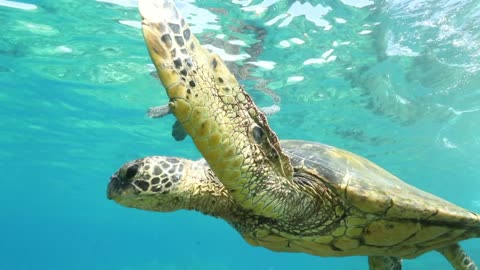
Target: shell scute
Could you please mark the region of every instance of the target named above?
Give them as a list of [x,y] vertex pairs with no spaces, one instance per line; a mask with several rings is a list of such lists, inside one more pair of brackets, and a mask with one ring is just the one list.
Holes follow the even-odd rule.
[[375,218],[403,220],[413,220],[423,223],[445,223],[446,227],[464,226],[466,223],[477,227],[480,219],[477,215],[427,192],[418,189],[402,181],[398,178],[370,161],[353,153],[320,143],[292,140],[282,141],[282,146],[291,158],[294,167],[301,167],[315,173],[315,177],[329,186],[344,200],[346,205],[359,210],[367,216],[371,214]]

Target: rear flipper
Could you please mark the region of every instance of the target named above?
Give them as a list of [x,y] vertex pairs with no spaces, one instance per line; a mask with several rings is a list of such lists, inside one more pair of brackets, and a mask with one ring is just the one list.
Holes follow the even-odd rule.
[[449,246],[436,250],[439,252],[447,259],[454,268],[456,270],[478,270],[478,268],[474,262],[457,243],[453,245]]
[[394,257],[378,256],[370,256],[369,259],[369,269],[372,270],[400,270],[402,269],[401,260],[402,259]]

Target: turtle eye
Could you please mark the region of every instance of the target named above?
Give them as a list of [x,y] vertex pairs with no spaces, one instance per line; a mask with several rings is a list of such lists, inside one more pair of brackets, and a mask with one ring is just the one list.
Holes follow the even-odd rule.
[[126,174],[126,179],[130,179],[136,175],[138,171],[139,167],[137,164],[135,164],[131,166],[127,169]]
[[254,139],[258,144],[262,143],[263,137],[264,137],[264,133],[262,129],[258,126],[255,126],[252,131],[252,134]]

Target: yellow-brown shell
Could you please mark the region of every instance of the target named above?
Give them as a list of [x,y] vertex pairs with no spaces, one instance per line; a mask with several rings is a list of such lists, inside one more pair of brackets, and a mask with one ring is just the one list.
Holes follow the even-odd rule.
[[466,210],[436,196],[416,188],[404,182],[372,162],[364,158],[347,151],[320,143],[290,140],[281,142],[282,147],[291,159],[294,167],[301,166],[316,173],[320,179],[325,179],[335,189],[345,202],[354,206],[364,212],[384,216],[388,218],[396,218],[416,220],[427,220],[434,222],[457,224],[461,226],[479,224],[479,218],[477,214]]
[[347,151],[319,143],[302,141],[281,141],[282,148],[290,158],[296,173],[303,171],[311,175],[311,181],[320,181],[334,191],[344,205],[335,210],[339,216],[344,212],[333,231],[316,232],[309,236],[301,236],[294,233],[276,232],[265,226],[243,235],[250,244],[264,246],[270,249],[279,251],[302,252],[323,256],[346,256],[353,255],[386,256],[409,258],[415,257],[428,251],[438,249],[468,238],[480,236],[480,219],[478,215],[409,185],[368,160]]

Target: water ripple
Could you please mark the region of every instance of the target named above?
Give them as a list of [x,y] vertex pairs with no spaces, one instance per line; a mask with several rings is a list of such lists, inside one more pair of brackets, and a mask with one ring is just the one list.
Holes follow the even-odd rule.
[[0,0],[0,6],[2,6],[14,8],[25,10],[34,10],[38,8],[37,6],[33,4],[29,4],[20,2],[5,0]]

